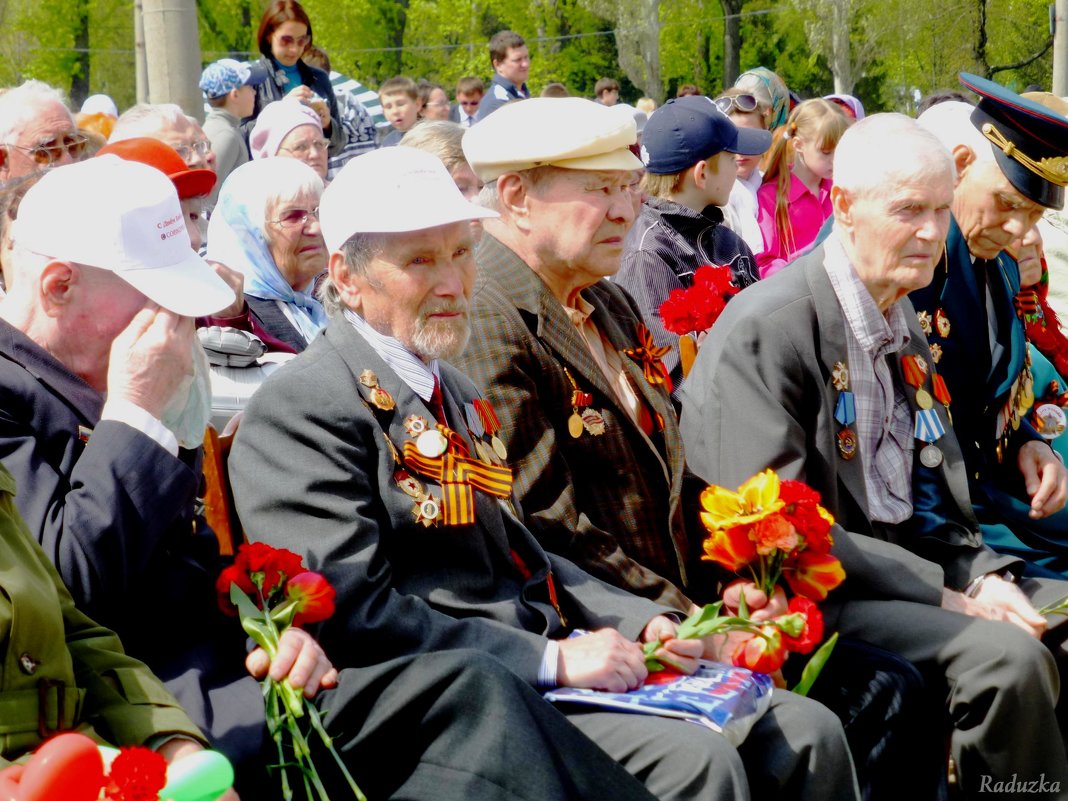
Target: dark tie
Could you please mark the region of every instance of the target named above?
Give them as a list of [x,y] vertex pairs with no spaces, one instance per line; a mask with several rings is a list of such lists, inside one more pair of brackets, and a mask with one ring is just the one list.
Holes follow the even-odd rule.
[[433,392],[429,401],[430,408],[436,419],[440,423],[444,425],[448,425],[443,404],[443,394],[441,388],[439,379],[435,377]]

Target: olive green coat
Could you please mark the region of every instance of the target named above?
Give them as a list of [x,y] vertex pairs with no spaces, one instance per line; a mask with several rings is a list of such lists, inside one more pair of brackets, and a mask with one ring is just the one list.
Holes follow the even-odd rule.
[[[159,735],[175,734],[203,741],[201,734],[156,677],[141,663],[126,655],[116,635],[80,613],[51,563],[27,530],[14,505],[15,479],[0,465],[0,767],[28,752],[58,729],[79,731],[100,741],[116,745],[141,745]],[[131,603],[154,603],[159,599],[131,599]]]

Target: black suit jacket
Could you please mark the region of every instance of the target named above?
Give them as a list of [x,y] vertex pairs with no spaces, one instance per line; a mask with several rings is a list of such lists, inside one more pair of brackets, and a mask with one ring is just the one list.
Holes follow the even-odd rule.
[[285,315],[278,307],[276,301],[258,298],[246,295],[245,299],[251,313],[262,327],[266,331],[272,336],[293,348],[296,353],[302,352],[308,345],[301,333],[293,325]]
[[119,634],[127,651],[150,666],[193,718],[232,759],[257,754],[264,730],[257,683],[243,670],[244,638],[235,621],[223,617],[214,604],[214,581],[220,567],[215,536],[192,511],[200,480],[199,452],[182,452],[177,459],[146,435],[118,421],[99,421],[104,402],[100,394],[14,327],[0,319],[0,459],[15,477],[19,488],[16,503],[29,528],[56,567],[80,609]]
[[[414,413],[431,422],[434,415],[343,317],[337,316],[307,350],[269,378],[251,400],[238,433],[229,464],[238,511],[248,537],[301,553],[311,568],[325,573],[338,591],[338,612],[321,628],[324,645],[338,664],[363,665],[406,654],[461,648],[487,650],[529,682],[535,683],[548,638],[566,637],[572,627],[613,627],[635,640],[649,620],[666,609],[598,581],[568,561],[546,553],[505,503],[476,490],[476,523],[467,526],[426,528],[415,520],[412,500],[394,480],[398,465],[386,437],[400,450],[408,438],[403,421]],[[474,386],[451,365],[440,365],[445,408],[451,425],[466,436],[461,405],[478,396]],[[397,404],[392,411],[374,410],[358,375],[370,369]],[[548,575],[553,574],[566,624],[551,604]]]

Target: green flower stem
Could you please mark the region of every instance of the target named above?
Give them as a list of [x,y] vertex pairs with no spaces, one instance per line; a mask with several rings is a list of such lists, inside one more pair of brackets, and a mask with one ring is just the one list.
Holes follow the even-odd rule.
[[334,748],[332,739],[325,729],[318,710],[313,703],[308,703],[308,709],[309,717],[312,725],[318,733],[322,741],[334,759],[341,771],[358,801],[368,801],[353,778],[344,762]]
[[1043,615],[1057,614],[1064,616],[1068,616],[1068,597],[1065,597],[1046,606],[1038,610],[1038,614]]
[[279,757],[279,769],[284,801],[292,801],[293,796],[292,789],[289,784],[286,766],[286,758],[284,750],[282,727],[278,724],[281,713],[279,709],[279,700],[271,684],[265,682],[265,688],[267,692],[267,720],[269,731],[278,751]]

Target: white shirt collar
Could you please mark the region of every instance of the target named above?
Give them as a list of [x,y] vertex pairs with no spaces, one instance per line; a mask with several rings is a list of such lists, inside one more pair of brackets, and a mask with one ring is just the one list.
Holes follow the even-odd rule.
[[376,330],[364,319],[349,309],[345,309],[343,313],[345,318],[376,352],[421,399],[428,402],[432,396],[435,382],[440,374],[438,360],[433,360],[429,365],[405,347],[399,340]]

